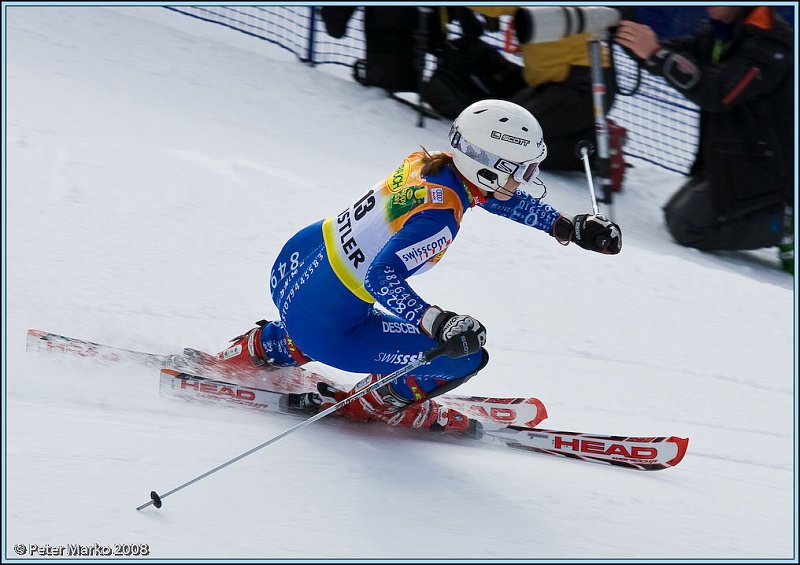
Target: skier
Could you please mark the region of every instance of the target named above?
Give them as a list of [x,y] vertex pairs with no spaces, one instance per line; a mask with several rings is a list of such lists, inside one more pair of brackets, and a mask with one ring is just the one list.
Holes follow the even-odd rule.
[[[573,241],[584,249],[613,255],[621,250],[620,226],[600,216],[582,214],[570,219],[522,189],[542,186],[537,169],[548,153],[538,121],[528,110],[504,100],[482,100],[466,108],[453,122],[449,135],[452,153],[419,151],[407,156],[399,167],[340,213],[302,229],[285,244],[271,270],[271,293],[281,320],[262,323],[237,338],[216,358],[234,371],[252,372],[275,366],[299,366],[313,360],[350,372],[371,374],[349,392],[320,388],[321,410],[409,363],[434,346],[464,332],[473,332],[474,343],[486,344],[486,327],[474,317],[447,311],[423,299],[409,286],[408,278],[436,265],[457,235],[463,214],[475,206],[546,232],[564,246]],[[469,420],[463,413],[441,406],[431,399],[462,384],[488,364],[488,352],[480,345],[461,359],[441,356],[404,377],[367,394],[340,409],[344,416],[357,421],[379,420],[395,426],[462,432],[468,431]]]

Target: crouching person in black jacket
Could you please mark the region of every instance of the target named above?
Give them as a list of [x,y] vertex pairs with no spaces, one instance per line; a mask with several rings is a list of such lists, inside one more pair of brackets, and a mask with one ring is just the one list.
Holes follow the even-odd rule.
[[711,24],[693,35],[660,43],[650,27],[629,21],[621,21],[614,40],[630,51],[650,73],[663,77],[674,88],[700,107],[700,136],[698,152],[687,182],[668,202],[664,209],[668,229],[679,244],[704,250],[743,250],[781,245],[784,268],[793,272],[793,238],[789,241],[793,212],[794,190],[794,53],[792,29],[770,7],[715,6],[706,8]]

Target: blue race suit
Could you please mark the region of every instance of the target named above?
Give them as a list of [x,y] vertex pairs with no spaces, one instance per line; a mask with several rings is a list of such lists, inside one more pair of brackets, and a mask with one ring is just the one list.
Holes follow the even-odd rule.
[[[432,267],[439,261],[456,236],[464,213],[475,206],[549,233],[560,215],[558,211],[521,190],[508,201],[488,200],[468,189],[449,165],[433,176],[421,176],[423,152],[412,153],[393,173],[340,213],[302,229],[285,244],[271,270],[271,294],[282,320],[265,325],[261,340],[266,354],[277,365],[294,365],[292,346],[296,345],[307,357],[349,372],[388,374],[413,361],[438,343],[420,331],[418,324],[422,315],[430,305],[409,287],[408,278]],[[409,399],[419,399],[448,382],[470,376],[480,368],[484,354],[478,353],[455,359],[444,356],[414,370],[413,376],[393,384],[395,392]]]

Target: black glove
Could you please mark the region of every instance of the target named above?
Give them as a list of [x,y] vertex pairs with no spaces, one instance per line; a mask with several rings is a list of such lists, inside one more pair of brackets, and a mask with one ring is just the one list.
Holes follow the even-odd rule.
[[622,243],[621,229],[617,224],[599,215],[592,215],[585,214],[576,216],[573,220],[573,232],[571,238],[576,244],[585,249],[606,254],[616,254],[620,252]]
[[431,338],[443,343],[460,334],[472,333],[477,339],[469,341],[472,347],[474,343],[474,350],[469,352],[475,354],[486,342],[486,328],[476,319],[467,315],[459,315],[449,311],[442,311],[438,306],[431,306],[424,313],[419,324],[422,331]]

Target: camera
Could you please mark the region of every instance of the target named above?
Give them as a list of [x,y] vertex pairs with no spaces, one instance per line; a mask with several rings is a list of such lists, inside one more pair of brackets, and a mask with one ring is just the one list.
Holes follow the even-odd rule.
[[514,23],[518,40],[520,44],[558,41],[571,35],[586,33],[591,33],[603,38],[611,27],[615,27],[621,19],[621,14],[619,10],[613,8],[600,6],[576,7],[554,6],[538,6],[536,7],[522,7],[517,10],[514,17]]

